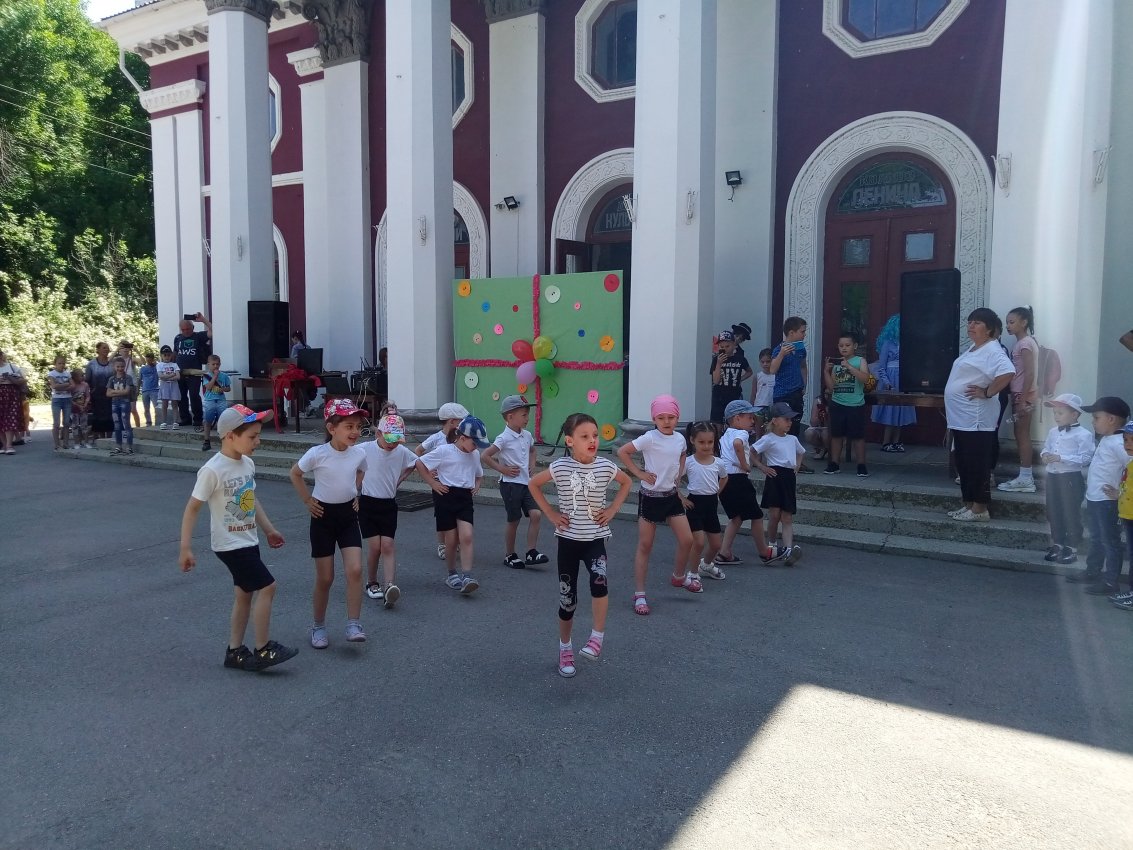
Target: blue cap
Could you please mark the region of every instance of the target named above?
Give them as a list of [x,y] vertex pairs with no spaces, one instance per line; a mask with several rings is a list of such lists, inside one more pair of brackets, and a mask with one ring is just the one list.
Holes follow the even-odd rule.
[[[1133,434],[1133,421],[1129,421],[1121,430],[1121,433],[1126,434]],[[1127,532],[1128,535],[1128,529]]]
[[479,449],[487,448],[490,444],[486,439],[487,435],[486,427],[481,420],[471,415],[468,415],[462,419],[457,429],[458,434],[471,438]]
[[724,410],[724,418],[726,422],[735,416],[745,414],[755,414],[756,408],[748,402],[741,399],[731,401],[727,404]]

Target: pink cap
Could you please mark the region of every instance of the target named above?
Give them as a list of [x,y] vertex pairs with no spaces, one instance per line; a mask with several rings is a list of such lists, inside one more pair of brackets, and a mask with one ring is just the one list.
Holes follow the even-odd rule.
[[654,398],[651,403],[650,410],[650,414],[651,418],[655,418],[660,415],[667,414],[676,415],[679,419],[680,411],[679,403],[676,398],[671,395],[663,394]]
[[324,413],[324,417],[328,419],[332,416],[346,417],[353,415],[359,415],[367,419],[370,418],[368,411],[363,408],[358,408],[350,399],[344,398],[337,398],[328,402],[325,407]]

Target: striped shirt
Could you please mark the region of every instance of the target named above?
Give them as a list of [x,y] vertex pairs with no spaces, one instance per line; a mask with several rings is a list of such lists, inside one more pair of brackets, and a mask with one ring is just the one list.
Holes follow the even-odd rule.
[[595,519],[596,515],[606,507],[606,492],[618,471],[617,466],[607,458],[599,457],[587,465],[568,456],[557,459],[551,463],[549,469],[557,488],[559,512],[571,519],[567,529],[556,529],[556,535],[574,540],[588,541],[610,537],[612,533],[608,525],[600,525]]

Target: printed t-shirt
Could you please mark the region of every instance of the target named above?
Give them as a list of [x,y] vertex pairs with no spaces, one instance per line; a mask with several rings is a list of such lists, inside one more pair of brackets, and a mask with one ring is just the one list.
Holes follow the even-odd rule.
[[683,436],[677,433],[666,435],[653,428],[632,441],[633,448],[643,455],[645,471],[656,474],[656,482],[651,485],[645,485],[648,490],[662,492],[671,490],[675,487],[679,473],[680,459],[687,449],[687,441]]
[[230,458],[218,452],[199,469],[192,495],[194,499],[208,503],[210,512],[211,546],[214,551],[228,551],[258,545],[258,536],[255,515],[255,465],[250,457]]
[[529,469],[530,461],[530,451],[534,444],[534,438],[526,429],[518,432],[507,426],[493,443],[499,450],[495,460],[502,466],[514,466],[520,468],[520,474],[513,476],[501,475],[500,482],[514,483],[526,485],[530,479]]
[[484,476],[479,451],[465,452],[452,443],[446,443],[421,457],[420,460],[427,469],[436,473],[438,480],[446,486],[472,489],[476,487],[476,480]]
[[805,454],[805,450],[795,435],[788,434],[781,436],[769,433],[762,436],[754,445],[753,450],[763,456],[764,462],[767,466],[775,467],[794,468],[797,464],[799,455]]
[[[1119,490],[1118,506],[1119,518],[1133,522],[1133,460],[1130,460],[1122,474]],[[1132,533],[1127,527],[1126,534]]]
[[[732,388],[740,387],[743,373],[750,370],[750,365],[741,351],[736,350],[720,364],[721,383],[713,386]],[[715,354],[711,364],[710,373],[714,372],[719,360],[719,354]]]
[[556,528],[555,535],[569,539],[587,541],[611,537],[612,533],[608,525],[600,525],[595,518],[606,506],[606,491],[618,472],[618,467],[607,458],[597,457],[589,464],[581,463],[568,456],[559,458],[552,462],[549,469],[556,486],[559,512],[571,520],[566,529]]
[[944,397],[948,428],[961,431],[996,431],[999,414],[998,396],[969,398],[964,394],[968,385],[988,386],[997,378],[1014,372],[1014,367],[1001,346],[993,339],[977,348],[973,347],[959,356],[954,362],[945,388]]
[[[833,402],[848,407],[858,407],[864,405],[865,400],[863,384],[855,375],[839,363],[832,366],[832,373],[834,384],[831,396]],[[862,357],[850,357],[848,362],[852,366],[860,370],[864,367]]]
[[70,398],[72,395],[72,389],[59,389],[64,386],[71,381],[70,373],[66,371],[60,372],[53,369],[47,373],[52,391],[52,398]]
[[225,398],[225,394],[231,390],[231,378],[225,373],[220,371],[217,381],[217,390],[209,391],[205,391],[205,385],[212,380],[212,374],[207,372],[202,375],[201,393],[203,397],[208,400],[220,400]]
[[376,441],[364,443],[361,448],[365,456],[367,466],[362,485],[362,494],[370,497],[388,499],[395,498],[402,473],[407,469],[413,469],[418,458],[412,451],[402,444],[398,444],[391,450],[384,449]]
[[156,368],[159,380],[171,381],[176,379],[179,375],[179,367],[174,361],[167,362],[163,361],[156,364]]
[[[128,373],[121,376],[115,374],[110,377],[107,382],[107,390],[133,389],[134,385],[133,379]],[[116,399],[125,398],[119,395]]]
[[206,363],[210,349],[208,332],[202,331],[186,335],[178,334],[174,340],[173,348],[177,365],[183,371],[189,369],[200,371]]
[[88,384],[84,381],[74,385],[71,394],[73,408],[76,413],[81,413],[85,411],[88,405],[90,392]]
[[329,442],[310,448],[300,459],[297,464],[302,471],[313,475],[315,482],[312,495],[316,500],[329,504],[340,504],[352,501],[358,494],[356,486],[356,473],[367,469],[366,455],[360,446],[354,445],[343,451],[338,451]]
[[686,461],[686,471],[689,493],[697,495],[712,495],[718,493],[720,489],[720,479],[728,475],[723,459],[714,457],[712,463],[703,464],[694,457],[688,457]]

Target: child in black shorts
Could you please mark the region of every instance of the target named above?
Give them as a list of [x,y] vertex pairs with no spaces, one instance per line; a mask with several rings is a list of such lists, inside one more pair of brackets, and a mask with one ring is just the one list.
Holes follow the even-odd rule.
[[721,547],[722,530],[719,518],[719,494],[728,482],[728,475],[719,453],[719,443],[714,422],[692,422],[685,431],[689,455],[686,459],[685,472],[688,482],[688,496],[683,499],[690,528],[694,538],[694,545],[689,554],[689,571],[711,579],[723,580],[727,576],[714,560]]
[[773,542],[769,548],[766,564],[782,558],[787,566],[793,566],[801,556],[801,548],[793,543],[793,515],[797,512],[796,489],[796,476],[806,451],[796,437],[789,433],[794,418],[800,415],[784,402],[775,402],[770,409],[769,432],[756,441],[752,449],[756,459],[756,465],[766,476],[761,506],[769,511],[768,540],[775,541],[777,530],[781,524],[784,548],[780,550]]
[[[255,466],[250,457],[259,443],[261,422],[271,417],[271,410],[258,414],[239,404],[223,411],[217,422],[221,450],[198,470],[196,483],[183,515],[179,561],[182,571],[191,571],[196,563],[191,547],[192,532],[202,505],[208,503],[211,516],[211,539],[213,551],[232,574],[235,598],[231,616],[230,636],[224,662],[225,667],[259,672],[294,657],[298,651],[269,639],[271,609],[276,582],[260,557],[257,527],[262,527],[272,548],[284,546],[283,536],[276,530],[255,498]],[[243,642],[250,616],[254,622],[256,651],[250,651]]]
[[[398,510],[396,499],[398,486],[413,471],[417,459],[415,454],[404,445],[404,422],[397,413],[379,418],[375,441],[364,443],[361,447],[366,456],[367,465],[359,498],[359,521],[362,538],[368,545],[366,594],[369,598],[382,601],[386,609],[393,608],[402,593],[395,583],[396,571],[394,538],[397,530]],[[382,563],[385,586],[378,582],[377,573],[379,559]]]
[[[516,569],[548,563],[549,558],[537,549],[540,524],[542,516],[528,488],[528,484],[535,467],[534,437],[526,430],[532,405],[521,394],[503,398],[500,408],[506,427],[491,445],[481,455],[482,463],[500,473],[499,489],[506,511],[504,565]],[[524,558],[519,556],[515,546],[520,519],[528,516],[527,549]]]
[[723,534],[720,551],[714,563],[725,566],[743,563],[733,552],[734,540],[744,521],[751,520],[751,533],[761,559],[766,562],[772,554],[768,552],[761,511],[755,490],[750,478],[749,449],[749,433],[754,424],[755,407],[742,399],[730,402],[726,407],[724,414],[728,428],[721,437],[720,450],[728,480],[720,495],[720,503],[729,519]]

